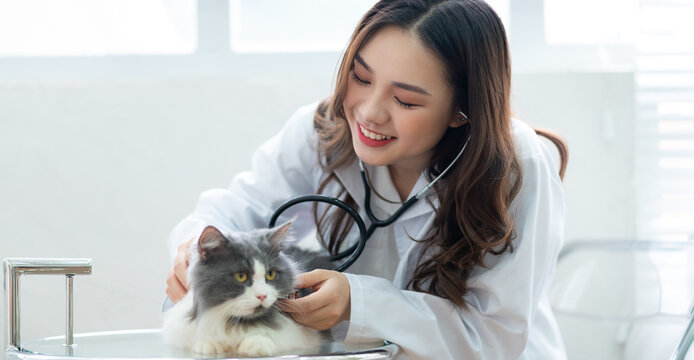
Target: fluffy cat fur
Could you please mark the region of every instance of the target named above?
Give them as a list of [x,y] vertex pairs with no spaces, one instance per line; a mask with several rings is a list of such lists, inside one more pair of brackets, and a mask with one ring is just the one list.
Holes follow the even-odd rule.
[[[299,250],[283,251],[281,243],[292,223],[288,223],[273,229],[261,229],[248,232],[232,233],[225,235],[211,225],[203,231],[196,247],[191,247],[190,265],[188,270],[190,289],[183,299],[164,314],[163,333],[166,342],[202,354],[234,353],[247,356],[266,356],[285,352],[292,349],[305,348],[318,349],[322,336],[318,331],[299,325],[277,309],[274,302],[293,292],[295,277],[300,271],[317,267],[330,268],[332,264],[314,254]],[[310,266],[303,269],[298,269],[297,260]],[[289,253],[304,259],[291,259]]]

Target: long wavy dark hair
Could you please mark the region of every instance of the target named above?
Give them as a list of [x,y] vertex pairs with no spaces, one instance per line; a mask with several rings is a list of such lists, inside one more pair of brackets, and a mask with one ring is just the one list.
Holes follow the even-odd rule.
[[[440,58],[445,68],[447,79],[454,89],[454,104],[471,119],[466,125],[448,129],[434,149],[426,174],[431,180],[450,164],[470,135],[465,153],[435,187],[435,197],[438,202],[434,222],[427,237],[420,240],[424,247],[408,285],[412,290],[430,293],[448,299],[460,307],[466,307],[463,296],[467,290],[467,281],[473,268],[482,265],[485,255],[513,251],[512,241],[515,237],[514,224],[509,208],[522,183],[522,174],[511,133],[510,110],[511,69],[507,39],[502,22],[493,10],[482,0],[383,0],[374,5],[363,17],[353,33],[338,70],[334,94],[318,107],[314,119],[314,126],[319,136],[319,155],[323,169],[327,175],[317,190],[322,193],[330,182],[338,181],[334,171],[350,164],[356,159],[343,107],[347,86],[355,55],[374,34],[386,26],[396,26],[408,31]],[[353,222],[350,217],[341,212],[320,212],[314,206],[314,215],[322,244],[333,254],[338,252]],[[356,202],[343,187],[340,197],[355,208]]]

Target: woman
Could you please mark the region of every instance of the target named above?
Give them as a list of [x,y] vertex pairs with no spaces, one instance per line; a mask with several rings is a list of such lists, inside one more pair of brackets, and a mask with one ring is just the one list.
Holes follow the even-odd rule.
[[[328,101],[301,108],[277,135],[255,152],[252,171],[237,175],[228,189],[204,192],[194,212],[175,228],[169,240],[177,259],[167,281],[169,297],[176,301],[185,294],[186,240],[196,238],[207,224],[234,231],[266,226],[275,208],[292,197],[319,192],[343,199],[364,214],[364,190],[360,177],[358,159],[365,163],[373,195],[371,205],[377,218],[389,217],[403,202],[443,173],[424,202],[419,201],[390,226],[376,230],[358,261],[345,274],[320,270],[300,275],[298,287],[313,287],[314,294],[286,302],[285,309],[300,324],[319,329],[346,327],[345,343],[358,343],[385,339],[400,345],[406,359],[512,359],[565,358],[562,342],[546,296],[562,241],[564,204],[561,180],[551,162],[549,152],[530,127],[510,117],[510,62],[505,31],[499,18],[485,2],[474,0],[427,1],[380,1],[363,17],[353,34],[338,73],[335,91]],[[333,254],[356,242],[356,235],[348,216],[317,206],[310,217],[299,215],[297,235],[317,227],[322,246]]]

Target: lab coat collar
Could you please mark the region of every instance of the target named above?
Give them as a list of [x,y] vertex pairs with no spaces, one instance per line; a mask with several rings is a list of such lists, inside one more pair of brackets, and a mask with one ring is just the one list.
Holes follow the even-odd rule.
[[[365,192],[361,177],[358,161],[356,159],[348,166],[335,171],[337,177],[344,186],[347,191],[356,201],[362,210],[364,209],[364,200]],[[365,165],[369,173],[372,184],[378,191],[381,195],[390,200],[400,199],[399,197],[386,166],[375,166]],[[372,191],[371,198],[371,206],[376,216],[389,216],[399,209],[400,204],[393,204],[385,201],[379,197]],[[429,204],[425,198],[418,201],[397,220],[398,222],[407,220],[424,214],[433,212],[433,208]],[[409,196],[413,196],[424,187],[430,183],[423,172],[419,178]],[[433,206],[437,206],[438,202],[436,198],[432,197]]]

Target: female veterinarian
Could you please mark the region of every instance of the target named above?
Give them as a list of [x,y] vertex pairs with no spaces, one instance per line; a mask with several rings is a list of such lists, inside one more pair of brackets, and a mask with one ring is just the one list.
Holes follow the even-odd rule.
[[[174,229],[169,240],[176,259],[167,281],[167,295],[176,302],[186,291],[186,246],[209,224],[228,231],[266,227],[273,212],[286,200],[302,195],[318,193],[340,198],[365,217],[367,204],[375,217],[383,220],[396,212],[404,202],[432,183],[431,189],[388,226],[380,227],[371,236],[360,258],[344,273],[322,270],[301,274],[297,286],[314,288],[314,294],[288,302],[286,309],[297,322],[316,329],[346,328],[346,344],[386,339],[401,346],[405,359],[565,359],[562,341],[546,295],[563,238],[564,202],[560,177],[550,158],[550,152],[531,127],[510,116],[510,60],[506,34],[498,15],[482,0],[382,0],[372,7],[357,25],[340,65],[333,94],[327,100],[298,109],[281,131],[254,152],[252,170],[236,175],[228,189],[204,191],[194,211]],[[298,237],[315,228],[322,246],[333,254],[354,244],[359,236],[350,217],[318,205],[309,216],[299,216],[294,227]],[[360,161],[367,175],[366,190],[360,172]],[[373,195],[365,205],[366,191]]]

